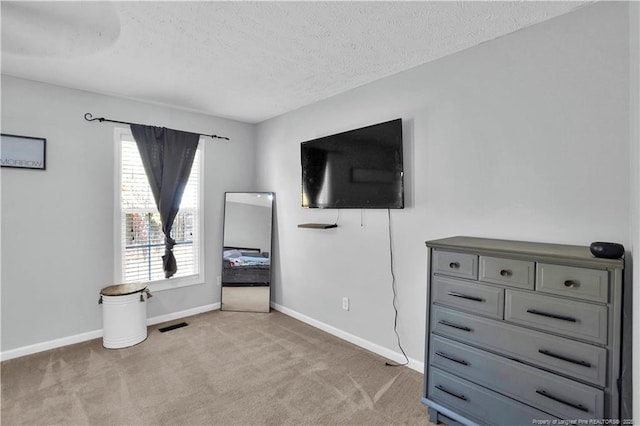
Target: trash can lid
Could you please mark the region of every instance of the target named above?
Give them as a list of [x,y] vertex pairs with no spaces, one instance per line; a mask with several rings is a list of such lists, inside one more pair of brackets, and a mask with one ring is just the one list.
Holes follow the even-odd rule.
[[145,290],[147,288],[147,284],[143,283],[129,283],[125,284],[112,285],[104,288],[100,291],[100,295],[111,296],[115,296],[131,294]]

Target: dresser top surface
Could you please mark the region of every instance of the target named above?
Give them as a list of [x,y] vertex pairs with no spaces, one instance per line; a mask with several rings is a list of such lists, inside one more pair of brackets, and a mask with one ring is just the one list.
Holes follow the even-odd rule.
[[438,249],[459,251],[491,256],[504,256],[543,261],[568,263],[577,266],[605,269],[624,269],[624,263],[623,259],[613,259],[597,258],[590,252],[589,247],[583,246],[504,240],[464,236],[457,236],[448,238],[426,241],[427,247]]

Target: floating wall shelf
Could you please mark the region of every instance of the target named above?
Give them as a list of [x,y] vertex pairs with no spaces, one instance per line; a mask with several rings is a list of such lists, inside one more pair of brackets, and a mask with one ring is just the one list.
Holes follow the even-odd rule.
[[306,223],[304,224],[298,224],[299,229],[300,228],[304,228],[323,229],[336,228],[338,224],[312,223]]

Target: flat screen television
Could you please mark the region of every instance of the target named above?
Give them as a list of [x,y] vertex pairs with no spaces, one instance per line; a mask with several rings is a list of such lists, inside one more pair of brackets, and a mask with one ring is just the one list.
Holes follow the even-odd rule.
[[315,208],[400,209],[404,208],[403,158],[402,133],[402,119],[396,119],[385,122],[300,143],[301,145],[302,183],[302,207]]

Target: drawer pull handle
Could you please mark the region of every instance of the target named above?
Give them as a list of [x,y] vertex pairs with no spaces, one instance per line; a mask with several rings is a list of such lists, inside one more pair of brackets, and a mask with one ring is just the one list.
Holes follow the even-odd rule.
[[540,349],[538,352],[545,355],[568,362],[586,367],[591,368],[591,364],[587,362],[579,360],[575,360],[564,356],[553,353],[549,351]]
[[460,264],[457,262],[451,262],[449,265],[450,268],[452,269],[456,269],[460,268]]
[[579,286],[579,282],[574,280],[568,280],[564,281],[564,286],[568,288],[575,288]]
[[451,296],[479,302],[484,302],[484,299],[478,297],[472,296],[467,295],[456,292],[448,292],[447,294]]
[[577,322],[577,320],[576,319],[572,317],[559,315],[540,311],[533,309],[529,309],[525,312],[532,314],[546,317],[565,321],[572,322]]
[[576,404],[562,400],[562,399],[550,394],[543,390],[536,390],[536,394],[537,393],[547,398],[551,399],[555,401],[574,408],[584,412],[590,412],[587,408],[580,404]]
[[439,356],[447,359],[460,364],[463,365],[467,366],[469,365],[468,362],[456,358],[451,355],[438,351],[436,351],[435,354]]
[[439,323],[446,326],[462,330],[467,332],[471,332],[472,330],[471,328],[463,326],[458,325],[444,320],[440,320]]
[[513,274],[511,270],[506,269],[502,269],[501,271],[500,269],[500,275],[503,277],[509,277]]
[[442,386],[440,385],[435,385],[436,388],[441,391],[460,399],[466,401],[468,400],[464,395],[458,394],[454,392],[448,390]]

